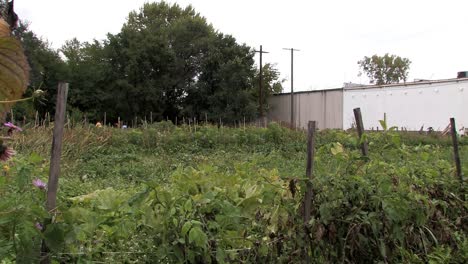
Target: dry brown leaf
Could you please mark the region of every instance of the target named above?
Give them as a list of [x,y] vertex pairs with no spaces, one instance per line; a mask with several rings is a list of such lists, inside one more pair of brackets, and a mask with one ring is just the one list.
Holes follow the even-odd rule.
[[[29,66],[21,44],[18,40],[11,36],[9,25],[2,19],[0,19],[0,101],[8,101],[20,99],[27,87],[29,80]],[[5,105],[3,105],[3,111],[6,111]]]

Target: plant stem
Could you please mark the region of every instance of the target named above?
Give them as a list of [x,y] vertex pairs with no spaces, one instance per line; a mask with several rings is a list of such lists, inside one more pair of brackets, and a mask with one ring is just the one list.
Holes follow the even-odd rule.
[[0,101],[0,104],[7,104],[14,103],[18,102],[25,101],[33,99],[33,97],[27,97],[29,98],[25,98],[14,100]]

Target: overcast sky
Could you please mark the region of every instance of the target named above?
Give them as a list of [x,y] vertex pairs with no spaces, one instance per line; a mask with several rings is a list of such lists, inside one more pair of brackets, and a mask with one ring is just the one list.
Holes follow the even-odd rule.
[[[455,78],[458,71],[468,71],[468,0],[323,0],[319,1],[311,0],[181,0],[175,1],[183,7],[190,4],[218,30],[224,33],[233,35],[239,42],[258,48],[260,44],[270,54],[265,54],[263,62],[276,63],[283,78],[288,79],[284,84],[286,93],[290,88],[290,53],[281,49],[293,47],[300,50],[294,56],[294,82],[295,90],[311,90],[343,87],[343,82],[368,83],[366,78],[357,76],[359,69],[356,62],[366,56],[389,53],[409,58],[412,62],[409,79],[434,79]],[[15,0],[15,6],[20,19],[27,20],[31,23],[30,28],[38,35],[48,40],[54,48],[60,48],[66,40],[76,37],[81,41],[100,40],[104,39],[107,32],[118,34],[130,11],[139,9],[147,0]]]

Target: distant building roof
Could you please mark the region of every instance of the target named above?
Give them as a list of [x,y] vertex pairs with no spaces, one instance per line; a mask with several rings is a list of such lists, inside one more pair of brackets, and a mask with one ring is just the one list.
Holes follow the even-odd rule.
[[[464,78],[459,78],[445,79],[435,80],[415,79],[415,81],[411,82],[400,83],[380,85],[370,85],[351,83],[351,82],[342,84],[344,86],[340,88],[326,89],[318,90],[302,91],[294,92],[295,94],[312,93],[329,91],[348,90],[370,89],[377,88],[397,87],[406,86],[410,86],[432,84],[449,83],[464,82],[468,82],[468,77]],[[291,93],[279,93],[274,95],[287,95]]]
[[434,84],[444,83],[463,82],[467,82],[468,78],[454,78],[450,79],[430,80],[418,79],[413,82],[397,83],[393,84],[377,85],[356,85],[348,86],[348,88],[345,84],[344,88],[345,90],[364,89],[380,88],[395,87],[408,86]]

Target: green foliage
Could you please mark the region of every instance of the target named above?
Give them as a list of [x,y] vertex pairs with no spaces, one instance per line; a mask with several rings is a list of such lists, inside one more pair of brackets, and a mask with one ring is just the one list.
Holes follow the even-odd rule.
[[[370,158],[362,159],[356,134],[333,130],[318,132],[313,185],[312,217],[305,230],[302,221],[302,203],[305,187],[305,136],[303,132],[291,131],[273,123],[266,128],[247,127],[238,129],[208,126],[186,126],[176,127],[167,121],[140,129],[80,128],[66,129],[59,197],[60,213],[43,233],[54,260],[62,262],[83,262],[92,261],[132,263],[136,262],[195,263],[297,263],[302,261],[304,246],[316,263],[386,263],[465,263],[468,250],[465,191],[454,175],[450,145],[437,139],[423,143],[391,130],[368,135]],[[30,189],[26,192],[8,192],[7,199],[0,199],[0,220],[16,198],[39,210],[32,213],[21,212],[20,222],[31,228],[23,237],[40,235],[33,227],[34,221],[45,217],[40,198],[29,203],[27,198],[39,194],[39,190]],[[21,171],[26,175],[42,175],[45,165],[39,157],[15,160],[10,173],[10,186],[17,186],[23,178],[15,176]],[[28,253],[11,248],[13,227],[0,221],[4,259],[15,261]],[[37,129],[35,133],[25,132],[22,153],[36,150],[45,155],[50,147],[43,143],[41,134],[50,135],[50,131]],[[467,145],[461,145],[463,164],[468,156]],[[30,186],[30,179],[22,183]],[[24,243],[35,241],[24,239]]]
[[21,22],[18,28],[14,31],[14,35],[20,39],[22,45],[30,67],[30,76],[29,85],[24,96],[31,96],[35,89],[39,89],[44,90],[47,95],[47,100],[43,102],[28,102],[19,104],[15,106],[16,110],[21,117],[23,115],[29,118],[34,118],[35,111],[32,109],[31,104],[33,104],[35,110],[39,111],[41,116],[44,116],[48,112],[53,112],[55,105],[55,101],[58,82],[61,81],[66,80],[68,75],[67,67],[60,57],[58,52],[51,48],[49,43],[35,35],[32,31],[28,29],[28,24]]
[[[285,80],[280,78],[280,72],[276,69],[276,65],[268,63],[263,65],[262,72],[263,80],[262,85],[262,96],[264,111],[268,111],[269,107],[268,103],[268,99],[271,96],[282,92],[283,88],[282,84]],[[258,69],[255,74],[254,81],[254,87],[253,93],[258,102],[259,94],[259,88],[260,74]]]
[[36,178],[40,178],[44,179],[47,173],[46,165],[36,153],[30,156],[31,157],[10,160],[8,164],[2,164],[3,167],[0,178],[0,259],[5,260],[16,260],[17,263],[32,263],[39,259],[40,246],[42,237],[40,232],[36,227],[36,223],[42,223],[42,220],[46,218],[47,214],[45,207],[45,192],[33,186],[32,181]]
[[[176,4],[171,4],[164,2],[146,3],[139,11],[131,12],[121,31],[116,35],[109,34],[103,42],[82,43],[75,39],[68,41],[60,50],[66,56],[70,74],[70,102],[72,106],[87,114],[90,120],[102,120],[102,113],[106,112],[108,121],[116,122],[118,117],[127,122],[137,117],[148,116],[151,111],[154,120],[159,121],[168,118],[174,122],[177,117],[180,121],[183,116],[201,120],[206,118],[213,122],[221,119],[224,123],[233,123],[244,118],[248,120],[254,119],[258,111],[258,92],[253,50],[244,44],[238,44],[235,38],[217,31],[199,14],[191,6],[183,8]],[[265,73],[264,81],[266,89],[265,94],[269,95],[281,89],[281,84],[278,80],[280,73],[270,64],[264,66]]]
[[395,55],[389,55],[388,53],[383,56],[374,55],[370,57],[365,56],[362,60],[358,61],[358,64],[362,72],[359,74],[365,73],[369,78],[371,84],[383,85],[384,84],[398,83],[401,81],[407,82],[406,81],[408,74],[409,67],[411,63],[410,59],[400,57]]

